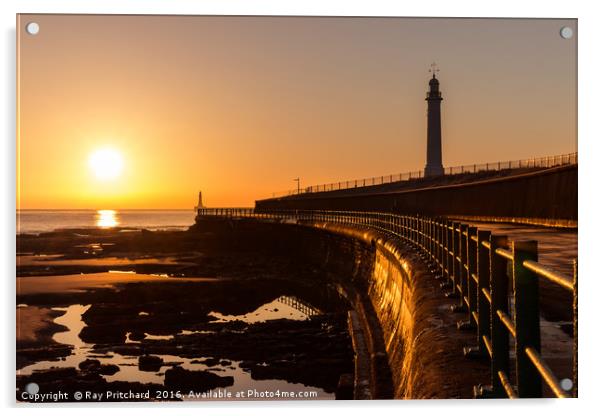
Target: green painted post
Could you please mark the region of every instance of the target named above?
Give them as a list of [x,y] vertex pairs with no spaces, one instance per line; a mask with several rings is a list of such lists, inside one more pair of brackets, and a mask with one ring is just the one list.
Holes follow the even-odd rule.
[[516,372],[518,392],[519,397],[532,398],[542,397],[542,377],[530,360],[525,351],[527,347],[531,347],[540,352],[541,348],[540,327],[539,292],[538,275],[524,267],[523,262],[527,260],[537,261],[537,241],[512,241],[513,264],[513,274],[516,335],[515,341],[516,363]]
[[505,259],[500,256],[495,252],[497,248],[507,248],[507,236],[502,236],[490,235],[490,241],[491,250],[489,254],[490,266],[490,276],[491,312],[490,316],[491,328],[491,340],[492,348],[491,365],[492,393],[494,397],[506,397],[505,390],[498,376],[498,371],[502,371],[509,375],[509,334],[503,323],[497,313],[498,310],[508,314],[508,287],[507,264]]

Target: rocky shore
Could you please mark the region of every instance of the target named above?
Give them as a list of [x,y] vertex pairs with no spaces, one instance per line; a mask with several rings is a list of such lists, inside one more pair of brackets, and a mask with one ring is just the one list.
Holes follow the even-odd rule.
[[[153,392],[201,392],[236,386],[238,373],[250,374],[252,380],[280,381],[305,388],[320,390],[323,398],[334,397],[341,377],[353,373],[353,352],[347,328],[347,302],[337,292],[334,278],[293,257],[262,254],[252,250],[225,249],[211,233],[126,231],[122,230],[66,230],[47,234],[18,236],[17,282],[18,333],[24,333],[29,321],[36,322],[28,331],[28,337],[17,341],[17,400],[33,400],[25,394],[30,383],[37,383],[41,392],[67,392],[65,401],[73,401],[75,392],[94,392],[80,401],[112,400],[105,391],[129,391],[140,394],[113,396],[113,400],[183,400],[183,396],[163,393],[158,396]],[[82,326],[74,345],[59,343],[52,336],[67,329],[52,320],[64,313],[53,308],[65,308],[71,305],[91,305],[81,316]],[[302,320],[294,309],[272,303],[279,298],[293,300],[311,311]],[[107,273],[115,270],[149,274],[142,281],[130,278],[128,273]],[[76,287],[66,285],[74,279],[80,281]],[[149,380],[135,378],[145,374],[153,375]],[[27,369],[43,362],[45,368]]]

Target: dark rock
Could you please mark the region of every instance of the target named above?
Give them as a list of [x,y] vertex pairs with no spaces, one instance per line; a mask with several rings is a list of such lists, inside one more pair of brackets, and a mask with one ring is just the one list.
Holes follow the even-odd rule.
[[104,375],[112,375],[120,371],[120,367],[114,364],[104,364],[102,365],[101,365],[99,370],[99,374]]
[[98,371],[100,369],[101,365],[99,360],[95,359],[86,359],[80,363],[78,367],[83,371],[90,372]]
[[207,358],[200,360],[200,363],[212,367],[210,366],[215,366],[219,364],[219,359],[211,357]]
[[77,370],[71,367],[69,368],[63,368],[51,369],[40,372],[33,372],[30,376],[26,377],[27,382],[34,382],[38,383],[47,382],[53,382],[57,380],[68,380],[77,376]]
[[140,341],[144,339],[145,339],[146,335],[144,332],[140,331],[134,331],[130,333],[129,338],[132,341]]
[[42,360],[50,361],[63,359],[72,353],[72,347],[67,346],[60,344],[55,345],[50,345],[46,347],[36,348],[18,349],[17,360],[16,359],[17,369],[20,369],[28,365],[36,362]]
[[240,362],[239,367],[244,369],[248,369],[253,367],[256,366],[256,362],[251,360],[244,360]]
[[159,371],[163,363],[163,359],[161,357],[149,355],[141,355],[138,360],[138,366],[141,371],[154,372]]
[[177,390],[176,389],[188,391],[203,392],[211,390],[220,387],[225,387],[232,386],[234,382],[234,378],[230,376],[222,377],[208,371],[189,371],[180,367],[176,367],[165,371],[165,388]]

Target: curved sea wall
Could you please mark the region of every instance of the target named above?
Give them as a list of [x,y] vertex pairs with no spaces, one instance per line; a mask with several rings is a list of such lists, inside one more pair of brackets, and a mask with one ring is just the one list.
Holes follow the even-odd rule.
[[[455,319],[450,317],[441,292],[435,290],[435,283],[416,253],[398,240],[389,238],[376,232],[324,222],[286,223],[262,222],[249,219],[200,219],[192,229],[214,233],[228,239],[229,244],[241,248],[265,251],[273,255],[284,255],[310,262],[338,281],[350,300],[359,319],[367,346],[369,361],[369,383],[372,398],[434,398],[471,397],[472,382],[482,382],[477,377],[486,373],[486,368],[463,359],[461,352],[463,340],[455,328]],[[356,396],[362,382],[356,375]],[[467,383],[466,377],[477,378]]]

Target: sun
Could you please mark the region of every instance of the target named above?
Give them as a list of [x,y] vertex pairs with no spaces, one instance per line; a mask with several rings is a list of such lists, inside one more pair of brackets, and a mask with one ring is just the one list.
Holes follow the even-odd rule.
[[123,159],[121,153],[116,150],[108,148],[105,148],[96,150],[90,154],[88,162],[91,170],[97,179],[102,180],[112,180],[117,178],[121,175],[123,168]]

